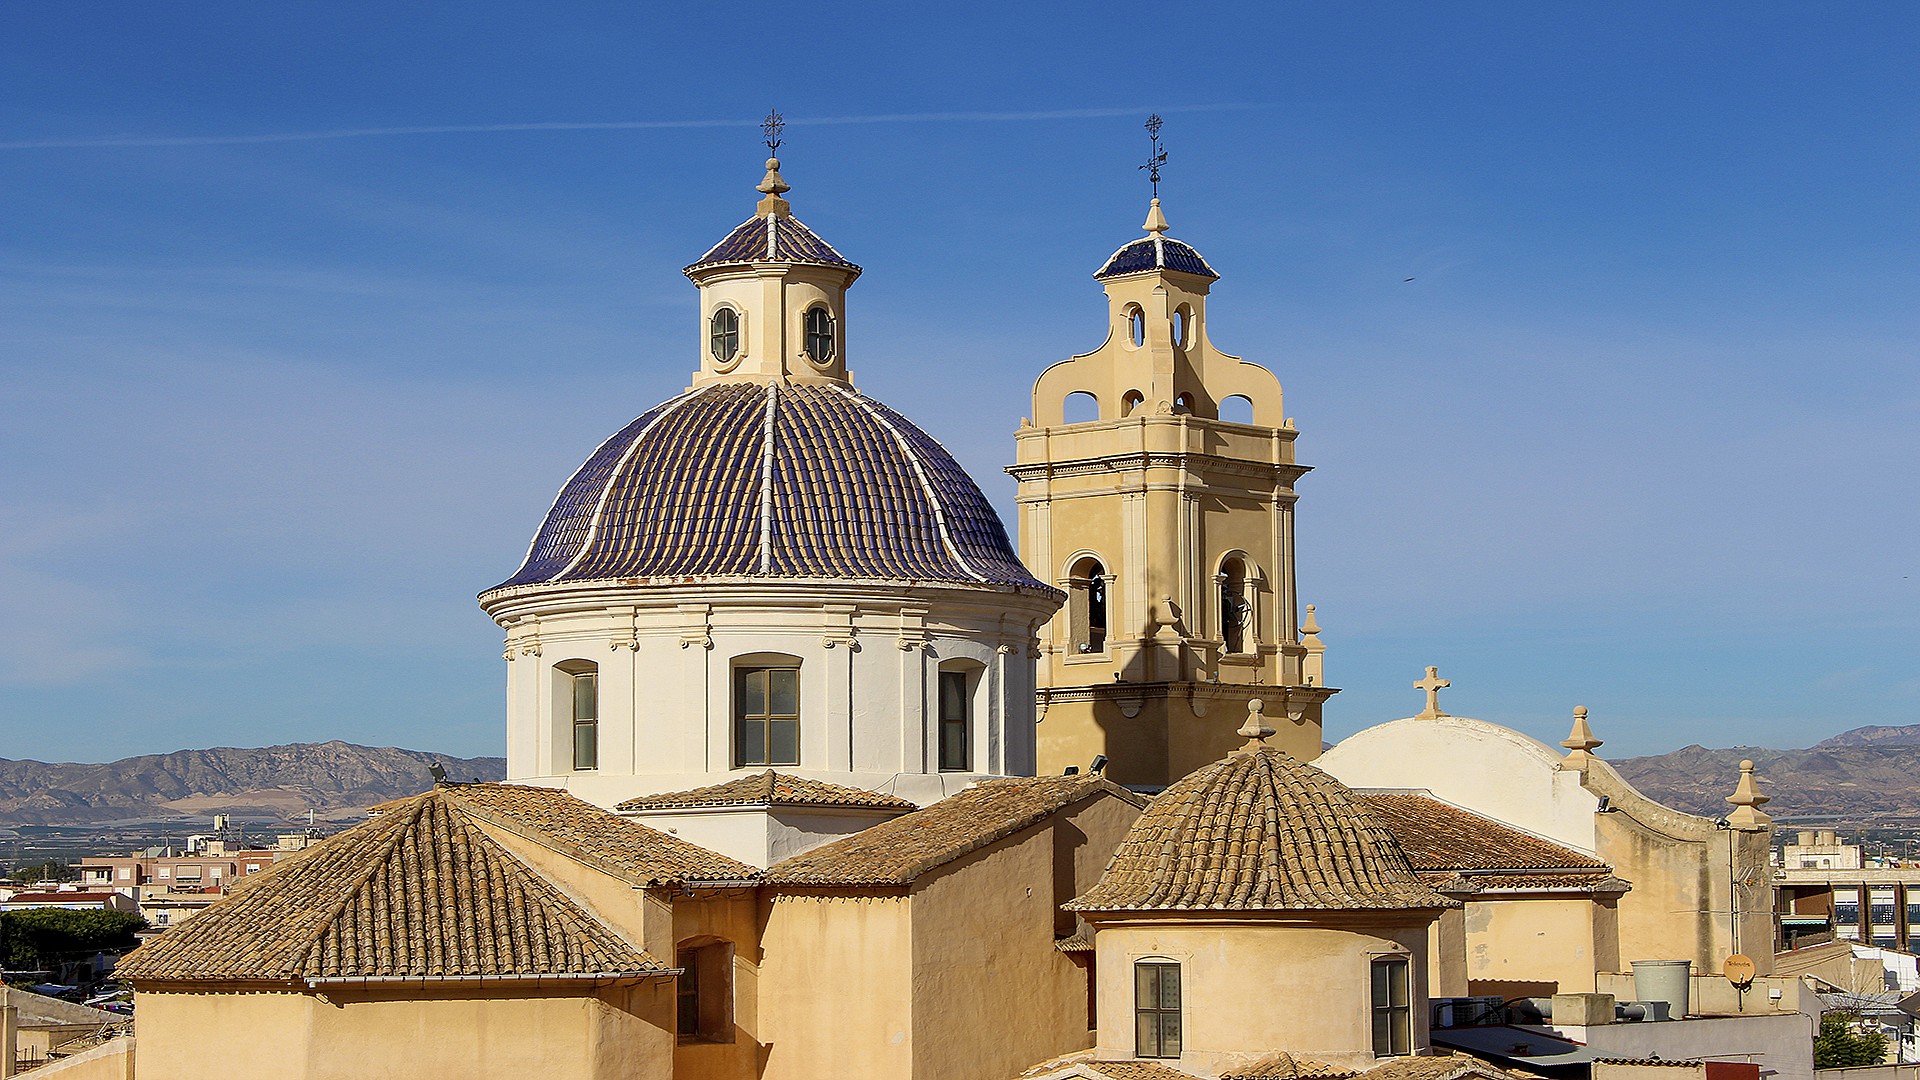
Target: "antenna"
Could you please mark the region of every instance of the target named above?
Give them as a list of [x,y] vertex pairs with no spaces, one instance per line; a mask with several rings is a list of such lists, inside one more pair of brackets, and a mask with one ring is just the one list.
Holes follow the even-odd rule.
[[770,155],[775,154],[784,141],[780,138],[784,128],[784,117],[776,110],[770,109],[769,114],[761,124],[765,135],[765,143]]
[[1151,145],[1151,155],[1146,163],[1139,166],[1140,169],[1148,171],[1153,197],[1157,199],[1160,179],[1160,169],[1167,159],[1166,151],[1161,146],[1159,134],[1163,124],[1163,119],[1156,114],[1151,114],[1144,126],[1150,135]]
[[436,784],[441,784],[447,782],[447,772],[443,764],[438,762],[434,762],[429,765],[429,771],[432,778]]

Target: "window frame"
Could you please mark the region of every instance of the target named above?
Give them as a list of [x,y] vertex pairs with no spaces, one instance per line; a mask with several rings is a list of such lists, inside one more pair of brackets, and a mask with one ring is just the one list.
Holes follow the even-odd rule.
[[[963,668],[942,668],[937,672],[936,695],[937,735],[936,743],[937,772],[971,772],[971,725],[973,717],[972,690],[975,682],[968,670]],[[951,715],[949,704],[956,706],[958,715]]]
[[[723,304],[715,307],[709,319],[709,354],[718,365],[727,366],[737,362],[741,355],[743,343],[743,321],[738,311],[730,305]],[[730,320],[731,325],[724,329],[719,325],[723,317]],[[722,348],[723,342],[728,350],[723,355]]]
[[680,1043],[732,1043],[734,1039],[733,965],[734,945],[725,939],[697,938],[680,944],[675,951],[675,965],[682,973],[675,978],[676,1036]]
[[[763,662],[734,666],[731,710],[733,725],[733,763],[735,768],[788,766],[797,767],[800,763],[800,667],[798,663],[779,663]],[[793,707],[791,712],[775,710],[775,672],[791,672]],[[791,723],[793,728],[791,760],[775,760],[775,724]],[[755,676],[763,677],[765,682],[760,691],[762,708],[759,712],[749,712],[747,702],[750,683]],[[747,747],[758,741],[758,757],[747,754]],[[757,740],[749,738],[750,730],[757,731]]]
[[1392,1057],[1407,1056],[1413,1054],[1411,959],[1407,954],[1394,953],[1372,957],[1369,964],[1370,1015],[1373,1050],[1376,1057]]
[[[1179,1059],[1183,1051],[1183,1025],[1182,1020],[1183,992],[1180,963],[1162,956],[1137,959],[1133,966],[1136,1058],[1162,1060]],[[1151,977],[1151,1003],[1142,1000],[1148,995],[1148,985],[1143,976]],[[1166,978],[1171,972],[1173,985],[1169,995]]]
[[[821,367],[830,364],[837,358],[837,319],[826,305],[816,304],[806,309],[802,317],[802,334],[803,352],[808,360]],[[824,342],[824,350],[818,347]],[[816,327],[816,319],[820,325]]]
[[554,665],[555,675],[566,679],[565,685],[556,685],[555,710],[564,709],[569,721],[567,726],[569,771],[576,772],[598,771],[600,762],[600,719],[598,675],[598,664],[588,660],[567,660]]

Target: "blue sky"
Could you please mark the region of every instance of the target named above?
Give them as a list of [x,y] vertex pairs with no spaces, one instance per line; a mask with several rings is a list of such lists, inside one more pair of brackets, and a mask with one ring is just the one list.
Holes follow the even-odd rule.
[[498,633],[471,598],[512,571],[554,490],[602,437],[687,382],[699,329],[682,267],[751,211],[768,105],[788,116],[787,175],[797,213],[868,271],[851,296],[849,356],[861,386],[940,436],[1009,515],[1011,436],[1043,366],[1099,343],[1104,306],[1090,273],[1143,217],[1144,114],[1166,116],[1168,217],[1223,272],[1210,311],[1215,342],[1277,372],[1301,430],[1300,583],[1327,630],[1331,737],[1417,710],[1424,664],[1454,680],[1444,705],[1558,741],[1581,703],[1613,755],[1703,744],[1803,745],[1854,725],[1920,722],[1920,268],[1920,9],[1901,3],[1044,5],[467,5],[429,10],[350,2],[165,6],[12,0],[0,26],[0,756],[92,760],[192,746],[342,739],[478,755],[504,742]]

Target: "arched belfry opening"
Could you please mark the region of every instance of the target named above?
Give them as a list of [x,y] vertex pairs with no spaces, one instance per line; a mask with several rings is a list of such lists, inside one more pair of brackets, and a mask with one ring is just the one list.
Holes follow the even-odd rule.
[[[1215,708],[1242,711],[1257,689],[1288,717],[1278,737],[1286,750],[1307,761],[1320,753],[1320,704],[1333,693],[1318,674],[1308,679],[1294,574],[1296,481],[1308,471],[1293,455],[1297,431],[1285,417],[1281,387],[1271,370],[1221,350],[1210,337],[1206,312],[1220,275],[1194,245],[1173,235],[1158,193],[1158,176],[1165,159],[1156,128],[1148,171],[1155,186],[1141,233],[1114,249],[1094,274],[1108,300],[1108,323],[1102,345],[1049,366],[1034,383],[1032,419],[1016,435],[1022,555],[1030,567],[1059,567],[1069,604],[1041,632],[1039,768],[1055,773],[1105,755],[1109,774],[1122,783],[1164,784],[1227,752],[1222,735],[1197,720]],[[1100,403],[1096,413],[1075,406],[1084,394]]]

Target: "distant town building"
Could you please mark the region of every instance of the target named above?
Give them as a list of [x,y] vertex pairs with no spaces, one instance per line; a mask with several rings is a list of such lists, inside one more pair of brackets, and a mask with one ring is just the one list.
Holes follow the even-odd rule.
[[87,889],[106,890],[129,897],[154,927],[165,928],[212,904],[236,881],[271,866],[277,860],[305,848],[311,840],[303,832],[279,835],[271,848],[240,847],[223,840],[200,837],[190,838],[185,852],[176,854],[172,848],[154,848],[124,856],[95,856],[82,859],[79,864],[80,885]]
[[1783,943],[1787,949],[1822,935],[1882,947],[1920,953],[1920,862],[1867,858],[1861,845],[1842,843],[1834,830],[1799,830],[1794,842],[1783,846],[1774,878]]

